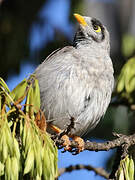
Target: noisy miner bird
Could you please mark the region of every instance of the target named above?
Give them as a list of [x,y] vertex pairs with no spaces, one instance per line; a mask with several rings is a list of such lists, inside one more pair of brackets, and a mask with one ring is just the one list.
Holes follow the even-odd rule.
[[105,26],[98,20],[94,18],[78,15],[80,14],[74,14],[75,18],[79,22],[79,26],[76,32],[73,42],[73,46],[67,46],[50,54],[41,65],[39,65],[35,71],[36,76],[39,81],[40,92],[41,96],[41,108],[44,112],[47,120],[50,124],[63,130],[67,128],[70,123],[70,118],[73,117],[74,119],[74,126],[70,131],[69,135],[73,137],[79,136],[81,137],[85,135],[95,127],[98,123],[101,118],[105,113],[110,102],[113,88],[114,84],[114,80],[113,73],[114,72],[112,62],[110,57],[110,53],[109,34]]

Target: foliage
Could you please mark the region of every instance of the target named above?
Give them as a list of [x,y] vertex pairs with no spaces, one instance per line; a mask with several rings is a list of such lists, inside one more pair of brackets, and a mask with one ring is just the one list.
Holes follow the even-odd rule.
[[134,57],[130,59],[129,59],[125,65],[124,65],[118,78],[117,88],[117,92],[120,93],[121,93],[122,97],[126,98],[129,102],[130,103],[131,103],[135,102],[135,57]]
[[[24,178],[38,180],[43,179],[50,180],[54,180],[58,173],[57,170],[57,149],[53,142],[47,133],[46,130],[45,118],[43,114],[40,109],[40,95],[39,90],[38,81],[33,75],[29,79],[25,79],[11,92],[1,77],[0,80],[0,177],[13,180],[24,179]],[[22,102],[26,96],[27,94],[26,104],[22,105]]]
[[135,50],[135,37],[129,34],[124,34],[123,38],[122,39],[122,51],[125,57],[131,56],[131,55]]
[[118,169],[116,179],[119,180],[134,180],[134,162],[131,156],[130,158],[128,154],[122,161],[121,159],[119,170]]

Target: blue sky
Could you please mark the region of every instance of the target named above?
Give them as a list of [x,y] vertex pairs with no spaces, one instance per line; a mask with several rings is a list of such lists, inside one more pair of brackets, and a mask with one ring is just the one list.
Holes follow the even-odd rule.
[[[34,22],[31,29],[30,33],[29,42],[31,53],[38,50],[47,44],[48,41],[52,41],[54,37],[54,29],[57,28],[64,32],[69,38],[72,36],[73,32],[73,24],[70,23],[68,17],[69,17],[70,5],[70,1],[64,0],[49,0],[48,3],[43,6],[37,16],[42,20],[42,24],[37,24],[37,22]],[[74,156],[70,153],[66,152],[67,153],[61,153],[61,151],[59,151],[59,167],[66,167],[70,165],[81,164],[89,164],[94,166],[95,167],[105,167],[105,164],[108,158],[112,155],[113,151],[105,152],[93,152],[85,151],[81,153],[78,155]],[[8,77],[7,83],[10,89],[12,89],[22,80],[32,73],[35,69],[37,65],[35,64],[31,64],[29,60],[29,58],[26,62],[26,59],[21,65],[20,70],[21,68],[20,73],[19,75],[14,74],[13,72],[9,74],[9,79]],[[60,177],[60,180],[73,180],[77,178],[78,180],[82,180],[82,178],[86,180],[88,179],[95,180],[102,180],[101,176],[96,176],[95,173],[86,171],[87,170],[83,170],[79,171],[75,171],[71,173],[66,173]]]
[[[105,168],[105,165],[108,159],[113,153],[112,149],[111,151],[106,151],[108,152],[102,151],[98,152],[90,151],[84,151],[77,155],[72,155],[72,154],[68,152],[64,153],[61,153],[61,151],[59,151],[59,167],[66,167],[70,165],[74,165],[79,164],[89,165],[89,164],[93,166],[94,167],[101,167]],[[78,180],[82,180],[82,178],[86,180],[103,180],[105,179],[101,177],[96,175],[94,172],[85,170],[80,170],[78,171],[74,171],[71,173],[66,173],[62,175],[59,179],[60,180],[73,180],[77,179]]]
[[58,1],[53,0],[49,0],[41,9],[37,16],[38,18],[41,22],[41,24],[37,24],[37,22],[34,22],[30,33],[30,48],[32,52],[41,48],[46,45],[46,44],[48,41],[52,41],[54,37],[54,29],[58,29],[64,33],[68,38],[70,38],[72,33],[73,33],[73,26],[69,21],[69,15],[70,5],[70,1],[64,0],[56,0]]

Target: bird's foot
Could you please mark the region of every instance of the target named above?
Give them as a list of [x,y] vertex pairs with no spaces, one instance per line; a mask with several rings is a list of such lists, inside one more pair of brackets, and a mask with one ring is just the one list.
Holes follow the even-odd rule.
[[63,142],[62,147],[64,147],[64,151],[63,152],[67,151],[71,151],[71,142],[68,136],[69,135],[64,134],[66,135],[62,135],[63,130],[62,130],[59,128],[51,124],[49,124],[49,126],[57,135],[54,137],[57,139],[62,139]]
[[72,136],[72,138],[78,145],[76,151],[75,155],[76,154],[78,154],[84,150],[84,145],[85,145],[84,141],[81,137],[77,136]]
[[71,136],[71,137],[78,145],[76,146],[78,147],[73,150],[71,146],[71,142],[69,138],[69,136],[65,135],[64,134],[61,138],[63,141],[64,151],[63,152],[67,151],[72,152],[73,156],[74,155],[78,154],[84,150],[84,146],[85,144],[83,139],[77,136]]
[[63,135],[61,138],[63,141],[64,151],[63,152],[67,151],[71,151],[72,150],[71,146],[71,142],[68,136],[67,135]]
[[[85,145],[84,141],[81,137],[73,135],[69,135],[69,136],[65,134],[64,135],[62,134],[63,132],[64,131],[59,128],[51,124],[49,124],[49,127],[57,134],[56,136],[59,140],[59,138],[62,139],[63,143],[62,146],[64,147],[64,151],[63,152],[67,151],[72,152],[75,154],[78,154],[84,150],[84,145]],[[71,143],[70,139],[68,138],[72,138],[78,145],[76,149],[74,150],[72,150]]]

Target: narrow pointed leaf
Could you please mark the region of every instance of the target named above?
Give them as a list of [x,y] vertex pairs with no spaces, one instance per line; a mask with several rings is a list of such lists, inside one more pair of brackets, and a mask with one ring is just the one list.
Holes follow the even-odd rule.
[[12,96],[14,100],[15,101],[22,97],[23,96],[24,96],[27,85],[27,81],[25,78],[21,83],[16,86],[11,93]]
[[35,82],[33,90],[33,103],[35,108],[36,106],[35,111],[36,113],[40,108],[40,91],[38,81],[39,80],[35,79]]
[[34,152],[32,148],[30,148],[28,152],[27,157],[25,162],[24,175],[30,172],[31,170],[34,166]]

